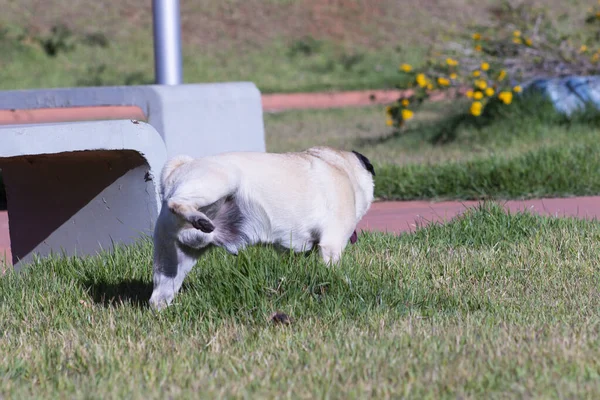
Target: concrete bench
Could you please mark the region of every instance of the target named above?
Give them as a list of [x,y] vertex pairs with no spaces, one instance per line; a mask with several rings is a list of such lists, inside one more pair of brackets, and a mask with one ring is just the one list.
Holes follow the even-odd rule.
[[98,119],[133,118],[146,121],[156,129],[164,140],[169,157],[182,154],[198,157],[229,151],[265,151],[264,127],[260,92],[254,84],[249,82],[232,82],[230,83],[190,84],[169,86],[155,85],[45,89],[0,91],[0,125],[11,124],[76,121]]
[[167,152],[160,134],[149,124],[132,120],[103,121],[5,126],[0,128],[0,165],[7,194],[8,215],[13,263],[16,267],[31,260],[34,254],[42,256],[61,251],[68,255],[94,254],[101,248],[109,249],[115,243],[132,243],[142,235],[151,233],[160,208],[158,181],[160,170],[166,161]]

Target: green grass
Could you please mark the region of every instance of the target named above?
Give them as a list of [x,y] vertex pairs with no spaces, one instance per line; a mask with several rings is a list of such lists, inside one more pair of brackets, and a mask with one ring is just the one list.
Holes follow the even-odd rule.
[[376,167],[378,174],[376,178],[376,197],[387,199],[403,200],[416,199],[501,199],[559,197],[594,195],[600,194],[600,145],[596,142],[569,144],[537,149],[515,157],[495,156],[463,162],[456,162],[437,165],[420,164],[401,166],[387,165]]
[[[291,55],[289,49],[293,44],[272,42],[264,48],[233,57],[230,50],[212,51],[208,54],[202,52],[184,56],[184,83],[243,81],[253,81],[263,93],[280,92],[316,91],[334,89],[350,90],[393,87],[400,79],[397,72],[398,52],[379,52],[359,47],[350,51],[344,50],[329,42],[320,41],[320,46],[313,55]],[[13,57],[13,62],[0,63],[4,67],[0,71],[0,90],[59,87],[151,84],[154,79],[154,65],[152,48],[142,41],[141,46],[130,49],[118,45],[102,48],[79,45],[71,52],[60,53],[54,57],[48,57],[37,44],[3,46]],[[408,51],[406,57],[416,60],[419,56],[419,49]],[[118,59],[119,63],[109,62]]]
[[[401,30],[397,27],[398,15],[407,12],[393,1],[387,0],[373,7],[361,3],[323,7],[318,4],[300,4],[251,0],[199,5],[191,3],[182,5],[182,31],[184,63],[184,81],[189,83],[249,80],[255,82],[263,93],[277,92],[380,88],[393,86],[399,78],[397,66],[401,60],[419,63],[425,51],[418,32],[400,42],[396,35]],[[0,20],[0,47],[5,55],[0,62],[0,89],[18,89],[75,86],[127,85],[151,83],[154,77],[154,63],[150,4],[142,5],[132,1],[125,1],[118,5],[102,0],[93,6],[85,2],[65,8],[61,2],[50,0],[42,11],[37,3],[26,0],[21,7],[6,6]],[[56,54],[47,54],[42,44],[49,44],[57,49]],[[62,35],[51,30],[64,25],[69,29]],[[427,33],[435,36],[439,30],[429,23]],[[408,10],[425,22],[428,16]],[[89,41],[90,37],[103,39]]]
[[184,67],[186,81],[191,82],[234,81],[253,81],[263,93],[296,92],[309,92],[333,90],[364,90],[376,88],[392,88],[406,78],[399,75],[397,68],[400,59],[404,57],[417,62],[422,59],[423,51],[418,48],[407,49],[400,53],[394,50],[385,52],[366,48],[358,45],[349,50],[344,50],[332,42],[321,40],[315,53],[309,55],[299,54],[293,55],[294,43],[273,42],[265,49],[234,57],[229,53],[221,54],[216,58],[212,56],[201,58],[199,56],[187,57]]
[[[436,225],[399,237],[381,234],[363,234],[345,255],[341,267],[327,269],[313,253],[307,256],[279,253],[268,247],[246,249],[237,258],[214,250],[194,268],[174,306],[158,314],[145,307],[151,288],[151,249],[147,243],[89,259],[42,259],[18,274],[9,272],[0,282],[0,396],[11,398],[126,398],[203,397],[379,398],[595,397],[600,394],[600,361],[598,243],[600,223],[590,221],[544,218],[526,214],[505,214],[499,206],[487,205],[443,226]],[[273,326],[268,317],[275,309],[286,313],[293,319],[291,326]]]

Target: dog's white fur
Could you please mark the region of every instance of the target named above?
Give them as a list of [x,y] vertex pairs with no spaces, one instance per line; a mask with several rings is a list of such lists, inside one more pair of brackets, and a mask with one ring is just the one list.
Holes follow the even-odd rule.
[[175,157],[164,166],[161,176],[162,207],[154,230],[154,288],[150,301],[151,305],[159,309],[170,304],[185,278],[205,248],[210,245],[220,246],[235,254],[246,245],[265,243],[280,245],[298,252],[310,250],[316,244],[325,263],[337,263],[355,228],[372,203],[374,186],[372,165],[360,154],[316,146],[304,152],[279,154],[246,152],[228,153],[196,159],[186,156]]

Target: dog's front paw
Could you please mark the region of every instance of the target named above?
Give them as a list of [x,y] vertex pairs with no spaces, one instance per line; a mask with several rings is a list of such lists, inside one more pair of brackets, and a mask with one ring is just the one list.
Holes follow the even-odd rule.
[[213,223],[208,219],[204,217],[196,217],[192,222],[192,226],[197,229],[205,233],[210,233],[214,231],[215,227]]

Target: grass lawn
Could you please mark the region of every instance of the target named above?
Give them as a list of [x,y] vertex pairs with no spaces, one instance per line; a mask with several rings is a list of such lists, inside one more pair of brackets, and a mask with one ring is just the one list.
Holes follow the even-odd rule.
[[[598,222],[540,217],[527,214],[505,214],[499,206],[486,205],[445,226],[433,226],[399,237],[381,234],[364,234],[346,253],[341,266],[328,270],[313,253],[307,256],[276,252],[271,247],[246,249],[237,258],[216,250],[199,262],[173,306],[158,315],[145,306],[151,290],[151,248],[146,243],[93,258],[41,260],[19,274],[9,273],[0,280],[0,398],[137,398],[194,397],[386,398],[595,397],[600,395],[599,252],[600,226]],[[289,326],[271,324],[269,317],[274,310],[286,313],[293,319]]]
[[[198,262],[173,306],[158,314],[146,306],[152,289],[150,242],[87,258],[50,258],[37,261],[19,273],[9,271],[0,278],[0,398],[280,398],[470,398],[525,397],[594,398],[600,395],[600,252],[600,222],[540,217],[525,213],[507,214],[497,205],[487,204],[444,226],[434,225],[400,236],[366,233],[345,254],[341,266],[327,269],[314,253],[303,255],[277,251],[269,246],[249,248],[236,257],[217,249]],[[567,121],[548,114],[546,109],[517,108],[513,113],[479,126],[467,120],[452,130],[457,105],[440,103],[428,106],[400,133],[388,129],[382,107],[313,111],[295,111],[265,115],[268,151],[294,151],[321,144],[360,151],[376,162],[378,198],[513,198],[600,193],[600,130],[597,118],[586,115]],[[494,1],[450,0],[442,2],[348,1],[229,0],[222,2],[182,2],[186,82],[253,80],[263,92],[387,87],[394,83],[398,62],[420,63],[427,45],[472,23],[485,23]],[[149,83],[153,77],[150,7],[131,0],[64,3],[57,0],[0,1],[0,89]],[[591,2],[544,1],[555,13],[581,17]],[[291,325],[275,325],[269,318],[277,310],[291,316]],[[61,37],[50,29],[66,21],[71,33]],[[42,44],[59,47],[54,57],[42,51]],[[575,29],[566,17],[560,29]],[[59,46],[76,44],[70,51]]]
[[[184,81],[189,83],[249,80],[255,82],[262,92],[307,91],[334,89],[359,89],[389,87],[398,79],[397,66],[401,59],[419,63],[424,51],[423,45],[437,34],[434,24],[424,23],[430,16],[402,7],[392,0],[385,0],[373,6],[367,2],[345,2],[329,6],[310,0],[305,1],[236,0],[224,2],[181,2],[184,67]],[[0,48],[6,56],[0,60],[0,89],[133,84],[152,83],[154,76],[151,5],[128,0],[117,3],[104,0],[66,5],[56,0],[50,0],[42,4],[34,0],[26,0],[14,5],[0,1],[3,12],[0,18]],[[406,21],[404,28],[423,27],[400,43],[400,20]],[[57,47],[56,54],[50,55],[42,48],[45,43]],[[51,30],[65,25],[69,28],[68,33],[62,35]],[[463,18],[452,18],[457,23]]]

